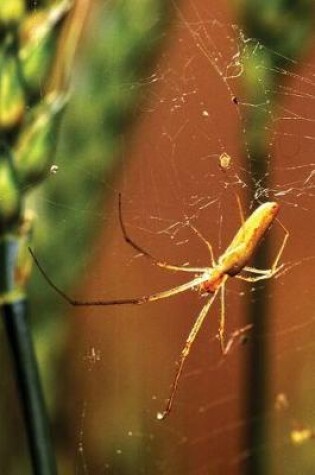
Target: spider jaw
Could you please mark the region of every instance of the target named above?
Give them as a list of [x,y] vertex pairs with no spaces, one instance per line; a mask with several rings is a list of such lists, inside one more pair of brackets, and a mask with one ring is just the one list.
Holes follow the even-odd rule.
[[206,295],[215,293],[221,285],[222,282],[224,278],[224,274],[222,273],[220,269],[216,269],[210,268],[204,273],[205,280],[201,283],[199,287],[199,292],[203,295],[207,294]]

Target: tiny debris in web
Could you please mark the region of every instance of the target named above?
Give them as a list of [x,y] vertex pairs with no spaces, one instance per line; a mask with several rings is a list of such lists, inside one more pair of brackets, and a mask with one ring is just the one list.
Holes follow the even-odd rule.
[[56,164],[52,165],[50,168],[50,172],[52,175],[56,175],[58,173],[59,169],[58,165],[54,165]]

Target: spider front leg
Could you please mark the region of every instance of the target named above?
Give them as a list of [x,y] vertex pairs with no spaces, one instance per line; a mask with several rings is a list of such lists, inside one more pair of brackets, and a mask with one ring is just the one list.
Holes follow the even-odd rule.
[[197,236],[201,241],[204,245],[205,244],[208,250],[210,255],[211,263],[212,267],[215,267],[216,265],[215,259],[214,256],[212,244],[200,233],[200,231],[187,220],[187,224],[189,227]]
[[136,243],[129,235],[123,220],[122,209],[121,194],[119,194],[119,203],[118,201],[119,209],[119,221],[121,229],[125,242],[129,245],[135,250],[151,261],[157,266],[164,269],[172,271],[179,271],[193,273],[199,272],[203,272],[204,268],[180,266],[169,264],[156,258],[141,246]]
[[31,248],[28,249],[38,269],[51,288],[61,297],[72,306],[101,306],[124,305],[133,304],[138,305],[147,303],[170,297],[189,290],[197,288],[209,278],[204,272],[204,268],[202,274],[187,282],[167,290],[166,290],[149,295],[133,298],[128,298],[108,300],[103,299],[91,300],[79,300],[71,297],[55,284],[46,272],[33,252]]

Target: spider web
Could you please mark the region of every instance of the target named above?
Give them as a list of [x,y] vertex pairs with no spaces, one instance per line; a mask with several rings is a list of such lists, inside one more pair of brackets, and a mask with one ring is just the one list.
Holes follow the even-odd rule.
[[[312,372],[315,324],[311,297],[314,279],[314,221],[313,200],[315,173],[314,84],[313,50],[299,62],[285,58],[286,66],[272,71],[277,79],[270,88],[263,80],[272,67],[260,58],[266,46],[252,38],[247,38],[228,9],[212,12],[192,1],[177,11],[177,18],[154,72],[144,80],[142,85],[147,97],[141,106],[141,117],[134,134],[126,139],[121,177],[116,184],[105,182],[104,186],[115,194],[104,232],[93,251],[96,256],[79,296],[125,297],[150,294],[185,282],[185,276],[157,269],[123,242],[118,224],[117,193],[122,192],[124,221],[133,238],[160,259],[181,265],[210,266],[210,255],[187,224],[192,223],[213,245],[217,259],[242,223],[234,194],[240,195],[246,216],[261,202],[275,200],[281,204],[280,220],[291,233],[283,258],[286,270],[267,288],[266,297],[271,322],[267,332],[260,337],[269,344],[268,405],[266,416],[269,437],[258,446],[245,442],[244,435],[249,422],[245,404],[246,373],[245,366],[252,341],[237,340],[231,352],[223,359],[216,336],[220,309],[218,300],[213,306],[186,363],[172,413],[163,423],[156,420],[157,411],[163,410],[180,352],[194,321],[204,302],[203,297],[191,292],[150,305],[102,309],[96,308],[75,311],[69,362],[72,407],[69,416],[75,448],[76,473],[89,474],[185,474],[194,475],[243,473],[244,462],[258,451],[268,455],[270,473],[312,473],[313,433],[315,426],[312,398],[315,382]],[[254,299],[258,285],[243,285],[230,279],[227,291],[227,335],[246,324],[246,302]],[[269,116],[264,131],[267,142],[264,175],[258,179],[254,175],[253,151],[250,145],[248,116],[253,109]],[[242,84],[245,74],[244,63],[256,58],[262,101],[248,101]],[[283,230],[273,225],[270,263],[280,247]],[[271,104],[270,95],[277,96],[277,107]],[[281,58],[280,52],[267,50],[270,55]],[[61,198],[52,207],[63,207]],[[88,172],[93,175],[93,162]]]

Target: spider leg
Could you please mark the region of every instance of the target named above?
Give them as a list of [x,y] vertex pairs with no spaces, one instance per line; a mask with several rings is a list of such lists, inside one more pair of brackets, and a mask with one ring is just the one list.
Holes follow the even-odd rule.
[[128,234],[123,219],[122,213],[122,209],[121,194],[119,194],[119,221],[121,229],[125,242],[129,245],[135,250],[141,254],[145,257],[151,260],[157,266],[168,270],[175,271],[180,271],[192,273],[201,272],[205,269],[199,268],[182,266],[172,265],[158,259],[151,254],[141,246],[136,243]]
[[251,267],[246,266],[243,270],[255,274],[259,274],[258,276],[252,277],[248,276],[236,275],[235,277],[248,282],[255,282],[268,279],[274,276],[280,272],[278,271],[283,270],[284,264],[278,266],[279,261],[282,255],[288,240],[289,236],[289,232],[281,222],[277,220],[280,225],[283,229],[285,233],[283,241],[272,265],[270,269],[258,269]]
[[202,235],[198,229],[187,220],[187,224],[189,227],[198,237],[206,246],[210,254],[212,267],[215,267],[216,265],[214,257],[213,248],[210,242]]
[[276,268],[264,269],[247,268],[249,267],[242,269],[253,274],[257,274],[252,277],[247,275],[245,276],[240,274],[238,275],[233,276],[239,279],[250,282],[255,282],[269,279],[280,273],[280,271],[284,269],[285,266],[286,265],[282,264]]
[[223,355],[226,356],[231,349],[234,343],[235,339],[248,332],[253,326],[253,324],[248,324],[243,327],[233,332],[230,337],[224,349]]
[[179,360],[178,366],[172,386],[170,396],[167,402],[165,410],[161,413],[157,413],[157,419],[161,420],[165,419],[170,412],[172,407],[173,400],[176,392],[185,361],[190,352],[192,346],[207,315],[210,308],[216,297],[218,290],[217,290],[211,296],[205,304],[199,314],[187,338]]
[[220,343],[221,351],[223,356],[226,356],[230,350],[236,338],[249,330],[254,325],[249,324],[233,332],[229,339],[227,343],[225,343],[225,324],[226,320],[225,315],[226,315],[225,310],[225,281],[222,282],[221,289],[221,310],[220,323],[218,335]]
[[277,269],[278,263],[282,255],[286,245],[289,238],[290,234],[286,227],[283,225],[279,219],[277,219],[277,221],[284,231],[284,238],[277,255],[273,263],[272,268],[273,269]]
[[220,322],[218,335],[220,343],[221,349],[222,354],[225,355],[226,354],[225,339],[225,282],[223,282],[220,289],[221,289],[221,309]]
[[237,192],[235,191],[234,191],[237,203],[239,210],[240,213],[241,223],[243,225],[245,221],[245,218],[243,209],[240,198]]
[[49,285],[65,300],[72,306],[107,306],[114,305],[137,304],[137,305],[146,303],[169,297],[176,295],[190,289],[197,287],[208,279],[208,274],[205,273],[185,283],[168,290],[155,293],[151,295],[134,298],[107,300],[100,299],[88,301],[82,301],[74,299],[69,296],[55,284],[47,274],[30,247],[29,251],[37,267]]
[[255,274],[263,275],[268,274],[270,274],[271,270],[269,269],[259,269],[252,267],[246,266],[241,270]]
[[253,283],[256,282],[269,279],[275,276],[283,267],[284,266],[281,266],[274,270],[270,269],[269,273],[252,277],[248,276],[238,275],[233,276],[236,278],[244,281]]

